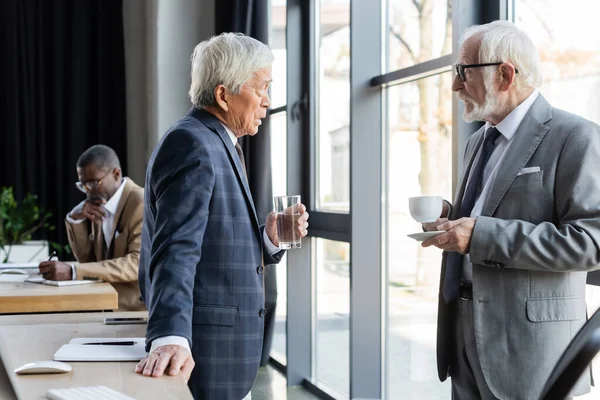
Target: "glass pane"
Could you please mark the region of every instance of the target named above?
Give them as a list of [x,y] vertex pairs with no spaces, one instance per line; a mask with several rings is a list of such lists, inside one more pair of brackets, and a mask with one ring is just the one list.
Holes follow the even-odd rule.
[[387,63],[385,73],[408,67],[452,53],[452,0],[429,0],[425,1],[407,0],[387,0]]
[[388,241],[387,245],[388,271],[388,340],[387,357],[389,361],[388,382],[388,397],[394,399],[448,399],[450,395],[449,381],[440,384],[437,374],[436,347],[437,304],[442,251],[434,247],[422,248],[419,243],[407,237],[408,234],[422,231],[421,225],[411,218],[408,208],[408,197],[422,195],[439,195],[451,200],[452,184],[452,121],[451,72],[442,74],[397,86],[388,89],[388,139],[386,147],[388,161]]
[[286,57],[286,8],[287,0],[271,0],[271,18],[270,42],[269,44],[275,58],[272,70],[272,76],[273,82],[271,86],[271,108],[277,108],[285,105],[287,101],[286,98],[287,80]]
[[[272,71],[273,83],[271,87],[271,108],[276,108],[286,104],[287,89],[286,42],[286,22],[287,0],[270,0],[270,46],[275,58]],[[287,190],[287,117],[286,112],[281,112],[270,117],[272,177],[273,196],[285,195]],[[286,341],[287,307],[287,258],[285,255],[276,269],[277,281],[277,301],[275,313],[275,323],[271,353],[273,357],[283,364],[287,364]]]
[[600,119],[600,96],[598,92],[600,85],[600,41],[597,34],[597,1],[593,0],[552,1],[538,0],[516,0],[514,4],[515,23],[529,34],[538,48],[542,65],[543,83],[540,91],[553,106],[569,111],[598,123]]
[[350,285],[349,257],[350,245],[346,243],[321,239],[313,239],[316,246],[316,303],[317,307],[316,350],[316,378],[342,394],[349,394],[349,345]]
[[349,212],[349,131],[350,83],[349,79],[350,61],[350,0],[321,0],[320,4],[318,72],[317,93],[316,186],[316,209],[330,211]]
[[[273,190],[273,196],[286,195],[287,187],[287,159],[286,155],[287,137],[287,112],[281,112],[270,117],[271,146],[272,180]],[[285,255],[276,269],[277,279],[277,300],[274,335],[271,351],[272,355],[281,363],[286,364],[286,333],[287,311],[287,258]]]
[[287,325],[287,255],[284,255],[281,261],[276,267],[277,283],[277,301],[275,319],[275,325],[272,345],[271,350],[271,356],[285,366],[287,363],[286,343],[287,337],[286,333]]

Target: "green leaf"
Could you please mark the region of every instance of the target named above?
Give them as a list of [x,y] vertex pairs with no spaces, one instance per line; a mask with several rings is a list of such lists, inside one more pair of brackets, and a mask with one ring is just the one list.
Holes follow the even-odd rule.
[[38,196],[29,193],[19,202],[15,199],[12,187],[4,187],[0,192],[0,246],[4,246],[14,244],[19,244],[24,241],[31,240],[33,234],[41,229],[49,231],[55,230],[54,226],[48,222],[48,218],[52,217],[52,213],[46,211],[38,205]]

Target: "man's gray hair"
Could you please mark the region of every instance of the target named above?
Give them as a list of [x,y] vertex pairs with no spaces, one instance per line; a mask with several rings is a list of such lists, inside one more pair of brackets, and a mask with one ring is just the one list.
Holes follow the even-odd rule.
[[195,49],[192,56],[191,85],[189,93],[190,98],[195,107],[200,108],[217,105],[214,93],[216,86],[221,84],[234,94],[239,94],[243,84],[249,81],[258,70],[272,66],[274,57],[270,49],[264,44],[257,40],[239,33],[222,33],[198,44]]
[[506,21],[496,21],[482,25],[477,25],[466,29],[461,40],[461,45],[469,38],[473,36],[481,36],[481,41],[479,52],[479,63],[508,62],[512,63],[518,71],[516,75],[515,83],[518,90],[526,88],[538,88],[542,83],[542,79],[541,66],[537,49],[530,37],[523,31],[510,22]]
[[85,151],[79,158],[77,162],[77,168],[84,168],[91,165],[96,166],[99,170],[110,171],[116,168],[121,169],[120,161],[115,151],[110,147],[103,145],[94,145]]

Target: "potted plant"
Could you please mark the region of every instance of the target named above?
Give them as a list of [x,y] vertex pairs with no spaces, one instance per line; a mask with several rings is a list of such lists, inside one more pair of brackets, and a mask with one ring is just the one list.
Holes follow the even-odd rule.
[[[43,210],[38,204],[37,196],[32,194],[27,194],[21,202],[17,202],[14,196],[12,187],[4,187],[0,192],[0,262],[6,263],[11,261],[26,262],[32,262],[48,256],[48,242],[44,241],[31,242],[32,235],[40,229],[44,228],[51,231],[56,228],[47,221],[53,215]],[[60,246],[55,243],[49,243],[55,248],[60,249]],[[18,251],[20,257],[14,257]]]

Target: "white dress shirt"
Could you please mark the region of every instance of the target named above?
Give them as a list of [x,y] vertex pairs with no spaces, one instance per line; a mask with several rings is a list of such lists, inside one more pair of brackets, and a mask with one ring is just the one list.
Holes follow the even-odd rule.
[[[112,241],[112,236],[115,220],[114,222],[115,215],[125,187],[127,178],[123,178],[121,184],[115,193],[104,205],[106,215],[102,222],[102,229],[107,249],[109,248]],[[76,220],[71,218],[71,214],[81,212],[85,203],[85,200],[76,206],[66,217],[67,221],[72,224],[78,224],[84,222],[85,219]],[[73,277],[71,279],[76,280],[76,268],[71,264]]]
[[[189,343],[186,338],[178,336],[167,336],[154,339],[151,345],[150,352],[151,354],[156,348],[167,345],[178,345],[185,348],[191,352]],[[280,251],[280,249],[272,243],[267,234],[266,230],[265,228],[263,235],[263,240],[266,250],[269,255],[272,255]],[[235,146],[237,143],[237,138],[233,132],[226,126],[222,124],[229,136]],[[244,399],[250,399],[250,394]]]
[[[480,216],[495,179],[498,172],[498,167],[501,163],[522,121],[539,94],[538,90],[534,90],[529,97],[513,110],[499,123],[495,126],[501,135],[496,141],[496,145],[484,169],[481,183],[482,191],[471,212],[470,217],[475,218]],[[463,258],[462,281],[472,281],[472,265],[468,254]],[[472,165],[476,166],[481,155],[481,145],[476,157]],[[493,127],[489,122],[485,123],[484,132]],[[467,187],[474,169],[472,167],[467,182]]]

